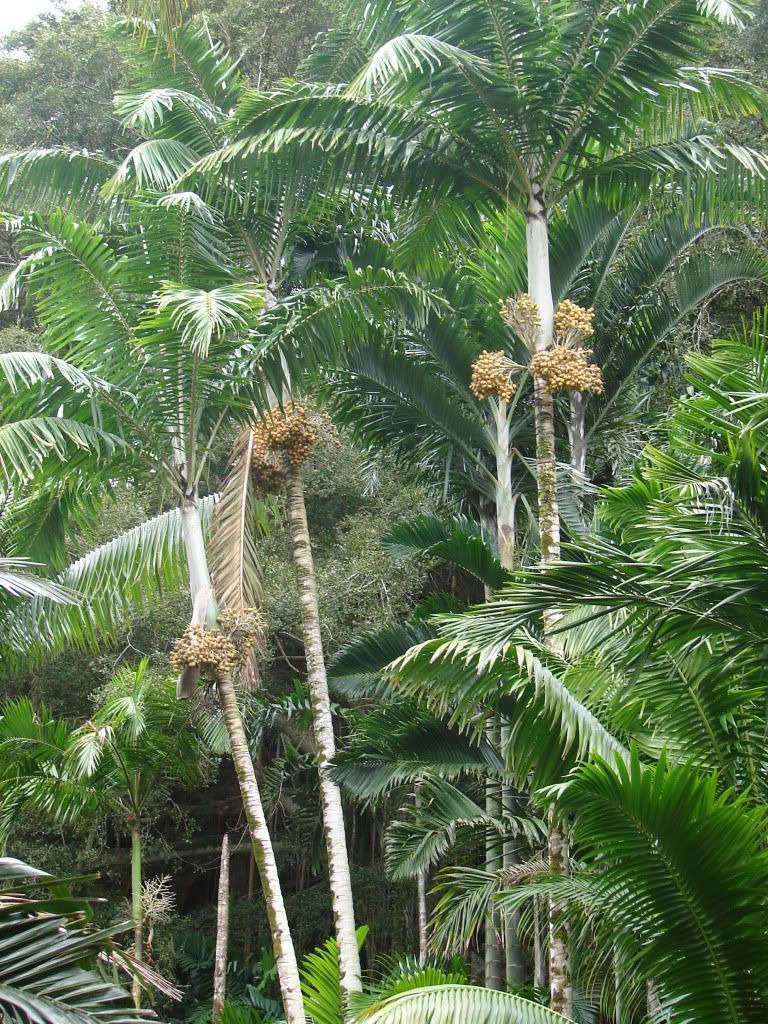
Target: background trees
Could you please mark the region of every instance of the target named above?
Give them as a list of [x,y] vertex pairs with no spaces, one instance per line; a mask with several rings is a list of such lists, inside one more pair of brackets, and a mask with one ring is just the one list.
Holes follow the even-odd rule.
[[[156,813],[175,787],[204,781],[207,757],[187,707],[177,703],[172,688],[146,675],[146,661],[134,672],[128,669],[117,675],[101,698],[90,721],[71,731],[66,723],[51,718],[44,707],[39,718],[30,703],[23,699],[4,704],[0,721],[0,817],[4,842],[15,831],[16,819],[23,813],[40,814],[65,827],[99,816],[107,817],[118,832],[126,829],[131,838],[131,909],[134,931],[133,954],[140,963],[144,957],[144,930],[142,840],[150,811]],[[140,1005],[140,978],[134,978],[134,1003]]]
[[[135,608],[169,610],[169,595],[190,577],[194,620],[174,652],[184,694],[212,672],[194,655],[195,642],[236,646],[248,613],[265,634],[249,675],[267,683],[260,692],[238,697],[230,671],[213,670],[224,708],[206,719],[206,738],[234,756],[264,878],[288,1015],[301,1017],[299,975],[288,949],[325,939],[331,920],[315,913],[311,940],[292,900],[312,906],[305,879],[323,875],[308,679],[327,730],[321,772],[367,801],[325,830],[382,886],[381,861],[400,877],[436,873],[432,895],[419,894],[434,954],[465,953],[494,965],[501,928],[510,951],[518,923],[521,977],[582,1021],[601,1013],[619,1023],[686,1014],[759,1019],[763,905],[744,894],[761,884],[764,703],[758,671],[762,501],[761,330],[693,361],[690,395],[667,426],[660,417],[680,389],[680,351],[709,345],[708,310],[726,322],[761,295],[766,273],[756,221],[764,200],[758,125],[762,94],[734,72],[708,69],[706,18],[737,19],[740,9],[675,3],[565,18],[566,8],[532,12],[465,1],[448,5],[355,5],[297,72],[270,94],[248,90],[210,31],[234,6],[214,9],[145,52],[124,32],[126,77],[116,105],[125,133],[102,154],[58,144],[1,158],[0,188],[19,215],[8,219],[12,272],[1,291],[8,310],[22,298],[26,326],[46,326],[42,339],[14,328],[15,349],[2,346],[2,557],[35,561],[48,595],[4,597],[2,613],[10,672],[74,642],[93,650],[96,674],[133,657]],[[503,1011],[521,1019],[553,1017],[528,999],[453,986],[467,974],[435,971],[422,944],[423,972],[400,963],[372,995],[370,966],[382,948],[415,945],[416,893],[400,940],[381,943],[371,928],[362,996],[349,1009],[376,1017]],[[301,394],[323,403],[338,427],[288,479],[293,548],[317,556],[312,568],[299,558],[306,612],[301,631],[281,497],[264,499],[251,458],[258,435]],[[551,334],[549,317],[565,299],[587,306],[607,393],[553,393],[535,367],[564,343],[565,326]],[[223,1015],[274,1016],[273,963],[247,932]],[[249,863],[237,860],[238,795],[225,788],[205,791],[215,860],[221,831],[233,832],[233,951],[238,950],[238,912],[259,907]],[[338,948],[329,946],[312,961],[329,985],[327,1005],[303,979],[315,1016],[340,1017]],[[139,639],[160,666],[190,617],[183,601]],[[506,386],[490,399],[471,383],[483,348],[498,362]],[[207,975],[203,937],[166,957],[167,970]],[[316,669],[343,638],[355,640],[335,663],[333,703]],[[390,527],[385,543],[400,565],[378,551],[384,523],[410,509],[426,513]],[[356,882],[357,920],[374,921],[379,908]],[[545,572],[531,569],[557,553],[561,530],[568,557]],[[541,862],[542,820],[550,815],[550,865]],[[266,618],[252,616],[263,583],[270,592]],[[260,51],[264,81],[284,58]],[[315,8],[297,17],[295,39],[319,16]],[[546,901],[554,910],[548,942],[540,925]],[[132,630],[115,651],[103,645],[127,625]],[[636,470],[635,458],[649,434],[655,441]],[[698,835],[712,857],[693,859]],[[68,718],[81,709],[58,695]],[[594,479],[615,485],[598,498]],[[203,842],[187,860],[205,862]],[[682,817],[689,845],[674,833]]]

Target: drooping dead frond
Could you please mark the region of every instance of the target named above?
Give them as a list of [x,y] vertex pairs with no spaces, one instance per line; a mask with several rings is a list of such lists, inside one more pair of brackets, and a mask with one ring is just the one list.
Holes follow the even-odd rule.
[[221,491],[221,497],[216,507],[212,540],[210,546],[210,565],[217,600],[221,609],[243,615],[247,609],[259,606],[263,600],[262,577],[256,541],[257,532],[264,519],[253,485],[251,471],[255,432],[249,427],[242,430],[234,445],[228,474]]

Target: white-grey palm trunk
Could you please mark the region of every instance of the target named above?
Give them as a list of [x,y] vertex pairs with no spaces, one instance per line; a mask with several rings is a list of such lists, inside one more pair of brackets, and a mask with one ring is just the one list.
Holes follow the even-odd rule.
[[[542,379],[534,378],[534,395],[539,523],[542,563],[560,560],[560,526],[557,487],[554,406],[553,398]],[[528,291],[539,310],[540,326],[536,342],[536,351],[543,351],[551,346],[554,335],[554,304],[551,283],[547,215],[541,187],[534,183],[527,207],[526,228]],[[568,1018],[573,1018],[573,999],[570,977],[568,929],[562,906],[550,901],[549,962],[550,1007]],[[554,874],[564,874],[568,868],[567,840],[554,819],[550,817],[548,845],[550,867]],[[545,644],[556,652],[560,645],[552,631],[559,617],[557,609],[552,608],[544,616]]]
[[313,728],[318,760],[319,781],[326,842],[332,908],[339,956],[340,984],[343,999],[362,988],[360,961],[356,936],[353,897],[342,802],[339,788],[331,774],[330,767],[336,751],[330,700],[320,624],[318,598],[302,482],[299,469],[286,461],[286,487],[287,511],[291,534],[293,559],[296,571],[306,660],[307,676],[313,712]]
[[[253,854],[259,871],[266,905],[284,1010],[287,1024],[306,1024],[297,960],[290,930],[272,843],[242,720],[231,678],[219,680],[218,686],[221,705],[253,849]],[[194,614],[203,622],[212,595],[207,555],[196,491],[186,493],[181,510],[183,534],[190,578],[190,592]]]

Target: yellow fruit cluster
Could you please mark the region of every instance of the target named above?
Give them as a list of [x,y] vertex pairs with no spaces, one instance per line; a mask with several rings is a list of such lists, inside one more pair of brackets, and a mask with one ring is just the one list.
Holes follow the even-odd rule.
[[292,403],[283,410],[275,409],[268,420],[258,423],[254,428],[254,441],[252,461],[252,479],[257,493],[264,495],[278,492],[284,481],[283,467],[285,458],[293,466],[301,465],[309,458],[317,440],[317,434],[309,419],[306,407],[299,403]]
[[306,407],[299,403],[292,403],[281,410],[277,409],[272,412],[268,420],[260,423],[255,428],[254,457],[263,456],[269,451],[284,453],[290,463],[295,466],[303,464],[309,457],[317,440],[316,432],[310,423]]
[[228,674],[240,665],[241,657],[233,642],[221,632],[208,630],[202,625],[189,625],[182,636],[176,642],[170,656],[170,664],[173,671],[180,672],[187,667],[199,667],[204,674],[215,679]]
[[577,344],[594,334],[593,320],[594,316],[594,307],[585,308],[565,298],[560,304],[555,314],[555,329],[561,344]]
[[534,374],[544,380],[549,391],[553,392],[563,389],[578,391],[588,391],[601,395],[604,391],[604,383],[600,367],[588,364],[588,357],[592,351],[588,349],[571,349],[560,345],[549,350],[536,353],[532,356],[531,366]]
[[509,297],[505,300],[499,300],[499,310],[502,320],[512,328],[529,349],[533,348],[541,323],[539,307],[527,293],[514,297]]
[[509,401],[517,388],[510,378],[509,361],[503,351],[492,352],[485,349],[472,365],[472,375],[470,385],[470,389],[478,400],[484,400],[490,397],[496,397],[505,401]]

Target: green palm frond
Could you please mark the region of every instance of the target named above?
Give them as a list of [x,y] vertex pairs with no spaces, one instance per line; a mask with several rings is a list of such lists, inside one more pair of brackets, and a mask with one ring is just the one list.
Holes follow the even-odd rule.
[[663,758],[655,768],[643,768],[635,754],[630,762],[597,763],[581,767],[559,795],[562,809],[575,813],[575,834],[581,857],[591,875],[589,899],[611,917],[617,942],[627,962],[658,983],[672,1021],[759,1021],[765,1014],[765,980],[768,976],[768,948],[752,924],[766,913],[759,896],[768,867],[764,843],[766,825],[765,810],[751,808],[746,797],[736,798],[729,791],[718,796],[716,777],[700,777],[687,766],[669,767]]
[[527,841],[540,844],[544,834],[541,823],[528,818],[509,815],[495,816],[456,786],[442,779],[434,778],[426,781],[420,785],[418,801],[405,808],[387,830],[385,849],[385,865],[392,878],[415,878],[418,873],[431,870],[456,844],[462,833],[473,832]]
[[362,1024],[450,1024],[459,1019],[469,1024],[487,1024],[502,1020],[511,1024],[563,1024],[566,1018],[538,1004],[508,993],[456,985],[442,985],[398,994],[366,1009],[356,1019]]
[[434,636],[434,630],[426,621],[414,623],[395,623],[379,630],[368,631],[359,635],[334,656],[329,666],[329,680],[334,691],[345,697],[378,696],[390,690],[386,678],[386,669],[397,658],[405,654],[411,647]]
[[[187,579],[180,511],[172,510],[146,522],[87,554],[57,576],[54,583],[73,592],[79,602],[74,606],[55,605],[42,598],[34,600],[15,610],[6,618],[4,642],[11,657],[38,657],[61,649],[66,645],[90,648],[115,635],[132,612],[155,604],[164,594],[178,589]],[[214,502],[212,497],[200,502],[204,530],[210,529]]]
[[423,554],[443,559],[470,573],[493,590],[500,588],[508,576],[486,542],[478,525],[465,517],[455,517],[447,522],[436,515],[423,515],[415,519],[402,521],[389,529],[382,537],[382,546],[397,558],[415,554]]
[[76,603],[76,596],[66,588],[32,571],[39,567],[25,558],[2,558],[0,560],[0,591],[5,598],[40,598],[56,603]]
[[341,785],[357,798],[367,801],[375,800],[398,787],[427,779],[440,780],[456,780],[462,777],[498,777],[503,774],[504,766],[498,754],[484,738],[470,739],[444,721],[430,715],[410,701],[389,702],[377,711],[365,713],[356,724],[352,741],[347,749],[338,753],[335,761],[334,774]]
[[0,424],[0,474],[8,486],[14,482],[32,480],[44,467],[49,460],[66,464],[68,474],[73,472],[80,462],[103,462],[127,450],[128,446],[123,438],[86,423],[61,417],[37,416],[22,420]]
[[149,313],[146,325],[148,329],[161,331],[168,326],[192,352],[201,359],[207,359],[213,339],[229,333],[245,330],[253,320],[257,311],[263,303],[263,291],[256,286],[245,284],[233,284],[210,290],[195,289],[176,283],[168,283],[161,288],[157,299],[156,308]]
[[538,786],[561,779],[566,767],[593,752],[611,756],[626,756],[625,746],[614,731],[610,713],[603,705],[601,686],[593,696],[569,688],[570,666],[547,651],[531,636],[519,633],[491,650],[475,640],[473,617],[494,612],[496,601],[465,616],[445,617],[441,632],[451,632],[450,639],[441,636],[417,645],[390,666],[393,682],[402,693],[424,703],[435,715],[448,716],[449,723],[475,735],[498,714],[509,724],[509,740],[503,751],[507,770],[524,786],[534,769]]
[[259,332],[265,340],[258,364],[279,394],[286,371],[295,378],[306,372],[317,371],[338,363],[351,348],[367,338],[367,331],[383,323],[403,321],[418,325],[431,313],[444,308],[446,302],[438,293],[403,274],[393,272],[387,268],[356,268],[348,261],[346,279],[328,282],[321,287],[306,290],[286,300],[265,316]]
[[456,471],[460,471],[462,460],[482,476],[486,467],[479,453],[490,450],[490,442],[482,421],[475,412],[456,401],[456,396],[438,379],[429,363],[404,359],[401,353],[391,350],[384,343],[369,342],[366,346],[349,349],[343,366],[322,391],[323,398],[339,420],[350,427],[361,443],[383,445],[400,455],[428,466],[444,466],[449,453],[456,452]]
[[[305,955],[301,964],[301,984],[306,1010],[315,1024],[337,1024],[343,1017],[339,984],[339,970],[338,949],[336,939],[332,937],[312,952]],[[356,931],[358,950],[362,948],[368,933],[368,926],[361,926]]]
[[107,390],[109,385],[100,378],[80,369],[63,359],[59,359],[44,352],[32,351],[0,352],[0,373],[5,379],[13,395],[36,383],[46,382],[59,375],[71,388],[89,393],[103,389]]
[[115,164],[103,156],[59,148],[29,149],[0,156],[0,195],[5,203],[16,209],[52,210],[61,207],[65,208],[73,207],[81,213],[99,205],[99,192],[115,172]]
[[123,161],[105,187],[105,195],[112,197],[124,191],[130,183],[140,190],[169,191],[197,162],[201,154],[193,148],[185,143],[172,138],[152,138],[136,146]]
[[65,909],[67,900],[35,898],[29,890],[38,886],[49,886],[55,891],[59,880],[10,858],[3,858],[0,862],[0,927],[4,936],[0,958],[0,1007],[5,1016],[22,1024],[67,1024],[91,1022],[130,1024],[156,1019],[152,1010],[132,1008],[128,993],[102,974],[102,960],[109,962],[114,950],[112,938],[129,928],[126,924],[99,930],[83,923],[83,908],[89,909],[85,900],[73,901],[72,909]]

